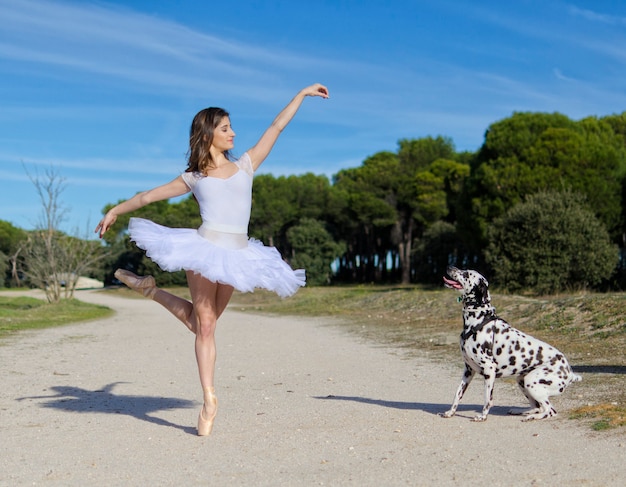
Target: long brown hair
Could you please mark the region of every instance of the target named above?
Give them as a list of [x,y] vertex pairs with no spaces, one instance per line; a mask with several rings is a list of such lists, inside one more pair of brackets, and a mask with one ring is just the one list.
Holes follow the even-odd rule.
[[[190,128],[189,149],[187,155],[188,164],[186,172],[199,172],[203,173],[206,169],[215,167],[215,162],[212,157],[209,150],[213,141],[213,135],[216,128],[224,117],[229,117],[229,113],[225,109],[214,107],[210,107],[202,110],[195,115]],[[225,150],[224,155],[230,160],[230,152]]]

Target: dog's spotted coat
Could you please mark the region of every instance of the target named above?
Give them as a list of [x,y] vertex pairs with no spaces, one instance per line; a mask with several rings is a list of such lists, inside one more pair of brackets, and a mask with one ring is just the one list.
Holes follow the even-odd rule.
[[481,414],[476,416],[472,421],[485,421],[493,402],[493,386],[496,378],[511,376],[517,376],[517,383],[530,403],[531,409],[520,412],[510,411],[510,414],[525,414],[525,421],[545,418],[557,415],[548,398],[562,393],[571,382],[580,381],[581,377],[573,372],[565,356],[557,349],[512,327],[505,321],[497,316],[489,295],[487,280],[479,272],[448,267],[448,277],[444,277],[445,287],[460,290],[463,304],[463,330],[460,341],[461,352],[465,363],[465,370],[451,408],[440,416],[448,418],[455,414],[460,401],[476,372],[483,376],[485,389],[484,405]]

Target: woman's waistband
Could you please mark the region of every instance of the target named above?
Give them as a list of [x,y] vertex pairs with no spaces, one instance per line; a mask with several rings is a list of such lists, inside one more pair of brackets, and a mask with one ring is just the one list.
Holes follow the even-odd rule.
[[219,226],[203,223],[197,230],[200,235],[215,245],[225,248],[232,249],[240,249],[248,247],[248,238],[247,233],[232,232],[228,232],[220,229],[228,227],[225,225]]

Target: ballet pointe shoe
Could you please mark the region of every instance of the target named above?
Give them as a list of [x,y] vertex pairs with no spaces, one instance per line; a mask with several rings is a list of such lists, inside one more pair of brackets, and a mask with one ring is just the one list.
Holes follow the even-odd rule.
[[153,276],[147,276],[141,277],[127,270],[121,269],[117,269],[113,275],[127,286],[135,291],[140,293],[144,296],[151,299],[153,298],[158,289],[156,286],[155,280]]
[[[211,434],[215,417],[216,418],[218,402],[215,393],[215,389],[212,387],[204,390],[204,403],[199,414],[197,432],[198,436],[207,436]],[[213,411],[209,417],[205,416],[205,405],[209,405],[213,406]]]

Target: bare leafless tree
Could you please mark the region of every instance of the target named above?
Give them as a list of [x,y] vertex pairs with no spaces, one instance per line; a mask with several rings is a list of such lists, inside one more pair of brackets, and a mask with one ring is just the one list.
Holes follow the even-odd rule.
[[48,168],[43,177],[37,174],[33,175],[26,171],[38,194],[43,209],[35,230],[30,232],[22,252],[24,264],[23,272],[33,285],[45,291],[47,300],[51,302],[57,302],[62,298],[72,298],[79,278],[93,269],[96,264],[107,255],[99,242],[65,234],[59,228],[67,212],[61,201],[60,197],[65,188],[65,181],[56,168]]
[[8,259],[11,265],[11,276],[15,283],[16,287],[21,287],[21,279],[19,269],[19,260],[20,255],[24,248],[24,244],[22,242],[17,248],[13,254],[8,257]]

